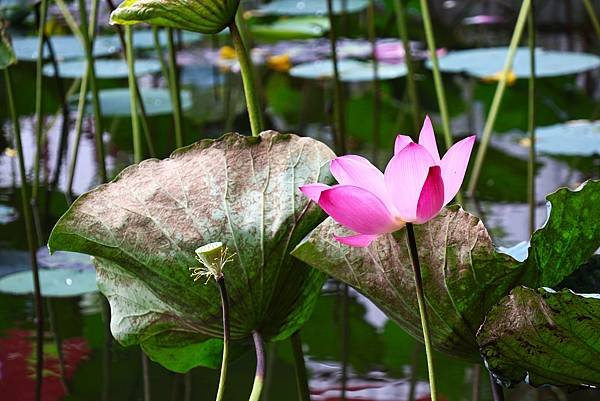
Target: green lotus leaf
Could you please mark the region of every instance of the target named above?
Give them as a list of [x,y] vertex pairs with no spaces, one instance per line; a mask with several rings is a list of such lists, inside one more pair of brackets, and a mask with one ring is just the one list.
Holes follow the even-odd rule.
[[111,24],[129,25],[143,23],[180,29],[208,34],[214,34],[220,32],[233,21],[239,4],[239,0],[194,0],[190,1],[178,0],[125,0],[111,14],[110,20]]
[[6,23],[4,19],[0,15],[0,69],[4,69],[15,63],[16,63],[16,57],[12,47],[10,39],[6,30]]
[[[547,197],[552,206],[550,216],[544,227],[534,233],[528,258],[520,262],[495,248],[489,234],[480,220],[456,206],[447,207],[434,219],[415,228],[433,344],[437,350],[471,361],[480,360],[476,334],[490,309],[518,285],[537,286],[552,285],[562,280],[588,259],[600,245],[598,201],[600,181],[591,181],[577,191],[562,189]],[[422,339],[422,334],[411,265],[404,230],[382,236],[367,248],[353,248],[342,245],[333,239],[333,234],[343,234],[345,230],[329,218],[313,231],[292,253],[302,261],[352,286],[376,303],[389,317],[418,339]],[[591,227],[582,227],[581,221],[586,221]]]
[[141,344],[151,357],[172,370],[183,371],[197,365],[207,366],[204,360],[182,360],[185,348],[222,335],[220,294],[215,283],[194,282],[187,268],[198,265],[194,251],[198,246],[217,241],[223,242],[235,255],[224,271],[231,306],[230,317],[232,341],[246,341],[253,330],[259,330],[267,340],[284,339],[300,328],[310,315],[325,279],[324,274],[291,257],[288,252],[311,230],[323,220],[324,214],[297,190],[301,184],[319,181],[331,182],[331,177],[322,166],[335,156],[329,148],[317,140],[267,131],[257,138],[228,134],[217,140],[204,140],[175,152],[166,160],[147,160],[124,170],[115,180],[81,196],[57,223],[49,240],[50,250],[67,250],[95,255],[98,285],[110,302],[112,313],[111,329],[116,339],[126,345]]
[[490,370],[506,380],[513,381],[525,380],[530,384],[537,386],[542,384],[565,385],[600,385],[600,330],[600,294],[579,295],[569,290],[556,292],[543,289],[535,290],[523,287],[517,287],[498,305],[491,310],[477,337],[483,355]]

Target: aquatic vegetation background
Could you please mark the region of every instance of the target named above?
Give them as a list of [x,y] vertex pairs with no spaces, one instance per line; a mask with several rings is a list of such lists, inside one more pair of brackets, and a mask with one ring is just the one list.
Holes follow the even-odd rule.
[[[332,183],[327,164],[335,152],[362,154],[382,168],[392,156],[395,134],[417,134],[424,114],[432,115],[440,143],[448,145],[476,132],[479,136],[460,200],[466,212],[452,205],[432,221],[416,228],[426,293],[431,293],[432,335],[437,354],[439,400],[492,399],[486,372],[478,363],[481,352],[498,377],[518,387],[505,392],[509,400],[543,397],[598,400],[598,391],[577,388],[578,383],[600,384],[597,333],[598,299],[568,292],[597,293],[598,210],[598,133],[599,46],[598,5],[590,1],[548,4],[526,0],[503,7],[493,2],[368,1],[364,0],[242,2],[235,26],[236,1],[209,0],[210,13],[173,1],[169,13],[145,13],[145,20],[169,27],[108,25],[113,2],[1,2],[0,80],[2,132],[0,142],[0,393],[23,399],[82,399],[214,399],[219,367],[221,362],[221,314],[217,286],[194,284],[187,268],[196,264],[193,250],[206,242],[223,241],[238,255],[226,269],[231,273],[231,363],[225,399],[245,400],[250,392],[254,360],[249,339],[258,329],[268,344],[263,399],[293,399],[310,391],[312,400],[353,399],[393,400],[428,399],[427,371],[422,346],[411,338],[421,334],[412,284],[406,277],[404,231],[384,235],[365,250],[343,248],[330,238],[341,230],[298,191],[299,185],[317,181]],[[136,1],[127,1],[111,16],[114,23],[140,22]],[[310,387],[296,389],[295,368],[304,350]],[[88,256],[59,252],[49,256],[46,246],[94,254],[96,273]],[[519,381],[576,386],[535,389]],[[84,195],[66,212],[77,196],[116,177],[115,182]],[[141,161],[149,157],[166,158],[175,149],[189,144],[164,161]],[[31,266],[39,270],[39,284],[32,281]],[[178,23],[169,22],[169,15],[184,14]],[[524,243],[537,226],[529,251]],[[23,184],[20,162],[29,180]]]

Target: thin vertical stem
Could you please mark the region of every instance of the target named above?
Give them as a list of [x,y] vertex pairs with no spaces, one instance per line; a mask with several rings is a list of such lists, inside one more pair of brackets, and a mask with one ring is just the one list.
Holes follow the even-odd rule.
[[82,78],[80,85],[77,113],[75,124],[75,138],[72,150],[72,154],[70,160],[68,179],[66,191],[68,197],[72,197],[72,190],[76,165],[81,137],[83,121],[85,115],[85,111],[87,99],[88,81],[88,73],[87,68]]
[[348,356],[349,348],[349,339],[350,335],[349,326],[349,287],[347,283],[342,283],[342,301],[341,305],[342,313],[341,327],[342,325],[341,342],[341,363],[342,367],[341,376],[341,400],[346,401],[346,396],[348,377],[348,366],[349,360]]
[[429,327],[423,285],[416,241],[412,223],[406,223],[407,235],[407,243],[409,250],[414,276],[416,293],[418,304],[424,340],[429,377],[430,384],[431,400],[433,401],[437,401],[437,391],[433,360],[433,350],[429,331]]
[[142,143],[138,116],[137,93],[137,82],[135,76],[135,60],[133,52],[133,35],[131,26],[127,25],[125,27],[126,56],[128,67],[131,118],[134,155],[134,159],[135,163],[139,163],[143,158]]
[[302,342],[299,331],[297,331],[291,336],[290,340],[292,347],[296,378],[299,401],[310,401],[310,392],[304,357],[302,346]]
[[497,88],[494,95],[490,109],[484,128],[479,148],[476,157],[473,171],[470,178],[467,194],[470,197],[474,196],[477,184],[481,171],[486,151],[490,141],[491,135],[500,106],[507,83],[507,79],[511,69],[519,42],[520,42],[531,4],[531,0],[523,0],[515,28],[509,47],[508,52]]
[[336,39],[336,28],[335,19],[333,13],[333,9],[332,0],[327,0],[327,5],[330,28],[329,36],[334,75],[333,79],[334,93],[334,102],[333,106],[334,110],[334,115],[336,152],[339,154],[346,154],[346,140],[344,107],[343,88],[339,75]]
[[168,57],[169,79],[169,87],[171,94],[171,100],[173,107],[173,113],[175,133],[175,141],[178,148],[183,146],[184,143],[183,138],[182,115],[180,92],[177,66],[176,59],[176,50],[174,44],[173,28],[166,28],[167,38]]
[[[107,181],[107,172],[105,162],[105,153],[103,140],[102,117],[97,83],[96,78],[93,51],[93,44],[88,33],[88,29],[86,5],[85,0],[79,0],[79,9],[81,17],[81,27],[80,31],[82,36],[86,62],[86,69],[88,72],[88,78],[92,96],[92,105],[94,113],[95,131],[95,138],[97,155],[100,177],[103,183]],[[92,0],[92,9],[98,6],[98,0]],[[92,21],[92,25],[95,26],[95,21]]]
[[535,49],[536,45],[535,18],[535,3],[532,1],[528,18],[528,40],[530,60],[530,75],[528,85],[528,127],[530,143],[528,165],[528,183],[529,223],[529,230],[531,235],[535,229],[535,219],[536,203],[535,182],[536,170],[535,172],[536,156],[536,149],[535,145],[536,137],[535,133],[536,127],[536,112],[535,108],[536,86],[536,68]]
[[16,111],[14,100],[11,75],[8,67],[4,69],[5,84],[6,86],[9,110],[14,129],[15,141],[18,157],[18,162],[21,181],[20,191],[29,251],[31,260],[34,289],[34,297],[36,317],[36,371],[35,400],[40,401],[42,394],[42,377],[44,361],[43,344],[44,317],[39,275],[36,252],[37,248],[37,240],[33,222],[31,205],[28,202],[27,178],[26,173],[20,127]]
[[482,368],[481,364],[478,363],[473,365],[472,374],[472,388],[471,401],[479,401],[480,399],[480,394],[481,374]]
[[151,401],[151,386],[149,374],[149,363],[148,358],[142,349],[140,348],[142,366],[143,386],[143,393],[144,401]]
[[260,104],[260,100],[255,81],[255,74],[253,66],[245,44],[236,21],[234,20],[230,25],[230,29],[233,42],[240,65],[244,90],[249,118],[251,127],[252,135],[257,137],[263,130],[263,121],[262,110]]
[[50,329],[53,334],[54,342],[57,352],[59,367],[60,377],[61,383],[66,394],[68,395],[70,391],[69,388],[66,377],[66,369],[63,350],[62,349],[62,340],[57,330],[53,304],[52,298],[46,298],[46,303],[48,314],[48,320]]
[[395,11],[397,28],[404,47],[404,60],[407,70],[407,84],[409,101],[412,110],[413,126],[415,132],[419,131],[421,123],[421,114],[417,88],[415,78],[414,68],[407,26],[407,19],[404,4],[404,0],[394,0],[393,3]]
[[373,96],[373,124],[372,128],[373,146],[373,162],[377,164],[378,154],[380,143],[380,118],[381,96],[379,76],[378,72],[379,68],[377,57],[376,44],[377,39],[376,35],[375,18],[375,0],[370,0],[368,8],[368,34],[371,45],[373,68],[373,80],[372,84]]
[[224,398],[226,384],[228,365],[228,361],[230,337],[229,312],[229,301],[224,278],[222,275],[216,280],[218,285],[220,293],[222,305],[223,335],[223,348],[222,361],[219,384],[216,399],[216,401],[222,401]]
[[151,29],[152,31],[155,50],[157,53],[161,67],[161,71],[164,78],[168,81],[170,75],[168,66],[164,59],[162,46],[160,40],[160,34],[159,27],[155,25],[151,25]]
[[437,54],[437,49],[435,41],[428,3],[428,0],[420,0],[423,21],[425,30],[426,40],[432,65],[432,70],[437,99],[442,120],[442,125],[446,148],[449,149],[453,143],[448,110],[445,92]]
[[43,139],[43,128],[44,124],[43,111],[43,73],[44,51],[45,35],[44,30],[47,14],[48,4],[48,0],[41,0],[39,7],[38,36],[37,58],[36,63],[35,106],[36,126],[35,130],[36,136],[36,153],[34,165],[34,179],[31,198],[32,205],[37,205],[38,197],[38,193],[40,182],[40,170]]
[[598,39],[600,40],[600,23],[598,19],[598,15],[594,9],[593,5],[591,1],[592,0],[583,0],[584,5],[591,21],[595,31]]
[[253,334],[252,332],[256,353],[256,360],[257,358],[255,378],[250,396],[248,401],[259,401],[261,396],[264,381],[265,371],[265,358],[264,345],[263,341],[262,336],[259,332],[253,330]]
[[489,372],[489,376],[492,394],[493,401],[504,401],[504,395],[502,386],[496,382],[491,372]]

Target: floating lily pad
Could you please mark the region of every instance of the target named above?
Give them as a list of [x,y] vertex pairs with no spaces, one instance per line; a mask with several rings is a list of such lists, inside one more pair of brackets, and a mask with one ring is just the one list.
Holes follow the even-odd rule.
[[[74,36],[52,36],[50,40],[58,60],[77,59],[81,59],[85,57],[85,52],[79,40]],[[27,61],[36,61],[38,54],[38,41],[37,37],[31,36],[26,37],[13,37],[13,46],[18,60]],[[118,52],[121,48],[115,37],[109,36],[98,36],[94,42],[94,56],[99,57],[110,55]],[[46,45],[44,48],[44,59],[50,56]]]
[[524,380],[535,387],[544,384],[579,386],[580,385],[600,386],[600,330],[600,294],[581,295],[568,290],[559,292],[543,289],[538,291],[522,287],[514,289],[500,304],[491,310],[477,337],[488,368],[495,374],[509,383]]
[[27,252],[18,250],[4,250],[0,249],[0,276],[2,276],[13,273],[26,270],[30,271],[31,267],[31,263],[29,255]]
[[9,205],[0,204],[0,224],[5,224],[13,222],[17,220],[19,215],[17,211],[14,207],[8,206]]
[[224,77],[223,73],[213,67],[204,65],[192,65],[181,68],[180,77],[182,84],[191,85],[201,88],[210,88],[224,83]]
[[[40,269],[39,274],[41,289],[41,294],[46,297],[70,297],[79,296],[83,294],[97,291],[96,278],[96,273],[92,270],[74,270],[52,269],[54,270]],[[18,295],[25,295],[33,293],[33,277],[31,271],[24,271],[8,275],[0,279],[0,292]]]
[[[355,60],[338,60],[338,68],[340,80],[348,82],[367,82],[373,80],[374,72],[374,63]],[[290,69],[290,75],[297,78],[322,80],[327,79],[332,79],[334,74],[333,63],[331,60],[318,60],[320,61],[311,62],[298,65]],[[378,76],[380,80],[386,80],[398,78],[406,75],[407,72],[405,64],[392,64],[378,63]]]
[[[251,11],[253,15],[278,15],[283,16],[306,15],[317,15],[322,16],[327,15],[327,0],[276,0],[263,5],[256,10]],[[332,0],[332,10],[334,14],[340,14],[344,9],[344,4],[346,13],[354,13],[364,10],[368,4],[368,0]]]
[[[125,88],[118,88],[114,89],[106,89],[99,92],[102,113],[104,116],[119,117],[127,117],[131,115],[130,110],[130,96],[129,89]],[[142,98],[145,106],[146,116],[152,116],[163,115],[172,113],[172,105],[168,89],[157,88],[149,89],[145,88],[141,90]],[[182,109],[186,110],[192,107],[191,92],[184,90],[180,92],[182,104]],[[91,105],[88,102],[87,112],[92,113]],[[77,102],[76,97],[72,97],[71,102]]]
[[[505,46],[496,48],[483,48],[455,51],[450,52],[445,56],[440,58],[440,69],[445,72],[454,73],[465,73],[480,78],[492,76],[502,71],[508,50]],[[536,76],[541,77],[546,77],[576,74],[600,67],[600,57],[592,54],[546,50],[539,48],[536,51]],[[512,70],[516,78],[527,78],[530,74],[529,49],[525,48],[517,48]],[[431,62],[427,61],[426,66],[431,69]]]
[[[590,181],[575,192],[563,188],[547,197],[553,208],[545,225],[533,234],[528,258],[522,262],[496,250],[483,223],[455,205],[444,209],[439,216],[425,224],[415,227],[433,343],[436,349],[467,360],[478,361],[479,349],[475,337],[488,312],[516,286],[523,285],[538,287],[556,285],[587,261],[600,245],[600,181]],[[406,244],[406,230],[382,236],[366,248],[354,248],[342,245],[333,239],[333,234],[344,235],[345,231],[329,217],[291,253],[303,261],[352,286],[376,303],[391,319],[417,338],[422,336],[411,265]]]
[[[96,77],[102,79],[116,79],[128,77],[128,67],[125,60],[108,60],[100,59],[95,61],[95,69]],[[84,75],[87,64],[85,60],[74,60],[62,62],[58,64],[59,75],[63,78],[74,79],[80,78]],[[136,76],[140,76],[159,72],[161,68],[159,60],[140,59],[135,61],[135,70]],[[54,76],[54,67],[50,62],[43,67],[43,74],[47,76]]]
[[89,269],[93,269],[93,265],[91,257],[89,255],[75,252],[57,251],[50,255],[47,247],[43,246],[38,249],[36,253],[38,264],[41,267],[48,268],[71,269],[82,270]]
[[559,124],[545,127],[541,127],[536,130],[536,151],[540,153],[555,155],[574,156],[585,156],[600,155],[600,121],[574,121],[563,124]]
[[330,28],[329,19],[326,17],[299,17],[297,18],[281,19],[271,24],[265,25],[259,24],[251,25],[251,30],[253,35],[260,38],[274,40],[297,39],[317,38],[323,36]]
[[221,305],[218,289],[214,282],[205,285],[190,278],[189,266],[198,266],[194,251],[198,246],[217,241],[225,243],[233,257],[224,270],[230,301],[231,336],[233,340],[246,340],[254,330],[260,330],[267,341],[285,339],[301,327],[310,315],[325,279],[324,275],[288,255],[289,251],[324,218],[323,213],[297,190],[300,184],[322,180],[331,182],[331,176],[320,167],[334,157],[333,151],[314,139],[267,131],[256,137],[228,134],[217,140],[204,140],[174,152],[170,158],[161,161],[153,159],[128,167],[113,181],[79,197],[53,229],[49,242],[50,250],[64,250],[94,253],[99,286],[110,302],[112,315],[111,329],[115,338],[126,345],[141,344],[151,358],[176,371],[185,371],[204,362],[190,355],[189,346],[222,336]]

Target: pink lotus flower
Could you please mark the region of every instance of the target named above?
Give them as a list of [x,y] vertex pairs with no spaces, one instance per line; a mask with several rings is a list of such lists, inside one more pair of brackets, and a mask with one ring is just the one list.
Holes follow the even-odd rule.
[[397,135],[394,154],[383,173],[363,157],[352,155],[342,156],[331,161],[330,169],[338,184],[330,187],[319,183],[305,185],[299,188],[306,196],[320,205],[323,210],[339,223],[358,234],[345,237],[335,236],[336,240],[346,245],[361,247],[367,246],[380,235],[393,232],[402,228],[408,223],[423,224],[437,215],[443,207],[453,199],[462,183],[476,136],[471,136],[456,143],[440,158],[433,129],[429,118],[426,117],[420,133],[418,144],[414,143],[409,136]]

